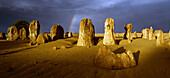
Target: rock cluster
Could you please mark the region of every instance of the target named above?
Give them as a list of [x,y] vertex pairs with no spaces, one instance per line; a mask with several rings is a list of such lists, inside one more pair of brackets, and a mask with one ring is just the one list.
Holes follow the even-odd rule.
[[94,40],[95,36],[94,27],[91,20],[86,18],[83,18],[80,23],[79,34],[79,36],[77,46],[90,46],[94,45]]
[[19,36],[18,31],[18,29],[14,26],[12,26],[8,28],[7,33],[8,31],[8,35],[7,38],[8,36],[7,40],[17,40]]
[[149,38],[149,29],[147,28],[145,29],[143,29],[142,32],[142,38],[147,39]]
[[39,34],[40,30],[40,25],[38,21],[37,20],[33,20],[30,24],[29,29],[29,34],[30,42],[31,44],[35,44],[36,42],[36,40]]
[[95,65],[96,65],[102,68],[111,69],[119,69],[128,68],[136,66],[136,62],[134,57],[131,51],[130,50],[126,50],[125,52],[118,54],[113,53],[110,48],[109,48],[105,46],[101,46],[103,47],[99,48],[99,52],[97,54],[95,58]]
[[103,42],[104,45],[115,45],[115,36],[114,33],[115,35],[114,30],[114,20],[111,18],[107,18],[105,22],[105,30]]
[[125,31],[126,31],[124,35],[124,39],[128,39],[128,43],[131,43],[132,38],[131,33],[133,26],[132,28],[132,24],[129,24],[124,26]]
[[161,30],[155,30],[155,32],[154,33],[157,39],[156,40],[156,46],[162,46],[163,42],[164,44],[163,31]]
[[64,30],[62,26],[58,24],[54,24],[52,28],[51,29],[51,39],[54,40],[60,39],[64,38]]

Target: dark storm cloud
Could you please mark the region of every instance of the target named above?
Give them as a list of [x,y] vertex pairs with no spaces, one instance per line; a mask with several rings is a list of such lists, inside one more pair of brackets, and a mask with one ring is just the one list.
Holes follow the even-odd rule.
[[50,28],[51,28],[53,24],[61,24],[66,32],[67,32],[70,24],[71,18],[72,20],[73,15],[75,15],[75,22],[74,22],[71,30],[74,32],[78,32],[79,26],[81,19],[86,17],[91,19],[95,27],[95,31],[98,32],[104,32],[104,22],[106,18],[111,17],[115,19],[115,31],[118,32],[124,32],[123,28],[124,24],[132,23],[134,27],[133,31],[135,30],[140,31],[144,28],[147,27],[152,26],[157,29],[162,29],[167,32],[170,28],[170,21],[169,23],[170,17],[170,13],[169,8],[170,10],[170,4],[169,6],[170,1],[166,0],[139,0],[127,0],[76,0],[27,0],[1,0],[0,3],[0,31],[2,32],[6,32],[7,28],[12,25],[12,23],[18,20],[26,20],[30,22],[35,19],[40,21],[41,28],[41,32],[50,32]]

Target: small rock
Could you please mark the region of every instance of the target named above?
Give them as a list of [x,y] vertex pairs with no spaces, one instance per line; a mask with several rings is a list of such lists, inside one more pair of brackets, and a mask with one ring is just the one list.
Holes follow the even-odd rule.
[[67,47],[65,46],[61,46],[60,49],[67,49]]
[[90,46],[87,46],[87,48],[90,48]]
[[57,50],[57,47],[53,47],[53,50]]

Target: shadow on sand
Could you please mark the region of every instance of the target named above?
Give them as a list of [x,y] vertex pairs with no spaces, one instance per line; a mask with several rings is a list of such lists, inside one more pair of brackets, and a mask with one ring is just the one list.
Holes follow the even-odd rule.
[[7,51],[4,53],[0,53],[0,55],[4,55],[16,53],[20,52],[24,50],[35,48],[36,47],[29,47],[27,48],[21,49],[14,51]]

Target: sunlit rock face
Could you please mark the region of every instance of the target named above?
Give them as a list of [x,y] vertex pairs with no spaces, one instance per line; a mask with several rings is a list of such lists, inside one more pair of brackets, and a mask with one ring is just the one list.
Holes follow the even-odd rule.
[[5,39],[6,37],[4,32],[0,32],[0,39]]
[[114,33],[115,35],[114,30],[114,20],[111,18],[107,18],[105,22],[105,30],[103,42],[104,45],[115,45],[115,36]]
[[36,40],[38,44],[43,44],[48,42],[49,40],[50,42],[50,38],[47,33],[41,33],[40,35],[39,33],[37,40]]
[[124,35],[124,39],[128,39],[128,43],[131,43],[132,38],[131,33],[133,26],[132,28],[132,24],[129,24],[124,26],[125,31],[126,31]]
[[142,32],[142,38],[147,39],[149,38],[149,29],[147,28],[145,29],[143,29]]
[[19,35],[20,39],[24,40],[27,39],[27,35],[28,33],[25,28],[23,28],[19,30]]
[[54,24],[52,28],[51,29],[51,39],[53,40],[60,39],[64,38],[64,30],[62,26],[58,24]]
[[68,32],[68,36],[69,38],[72,37],[72,32]]
[[133,38],[137,38],[137,35],[136,30],[133,34]]
[[12,26],[8,28],[8,36],[7,40],[17,40],[19,38],[18,29],[14,26]]
[[163,32],[162,30],[155,30],[154,35],[155,33],[156,39],[156,46],[160,46],[164,43]]
[[124,52],[116,54],[111,51],[111,49],[105,46],[101,46],[101,48],[99,48],[99,52],[97,54],[95,58],[95,65],[96,65],[102,68],[111,69],[119,69],[128,68],[136,66],[136,62],[134,57],[131,51],[129,50],[127,50]]
[[29,34],[30,42],[31,44],[35,44],[36,42],[36,40],[39,34],[40,30],[40,25],[38,21],[37,20],[33,20],[30,24],[29,29]]
[[154,28],[150,27],[149,34],[149,40],[155,40],[155,37],[153,33],[153,29]]
[[94,27],[91,20],[86,18],[83,18],[80,23],[79,34],[79,36],[77,46],[90,46],[94,45],[94,40],[95,36]]

